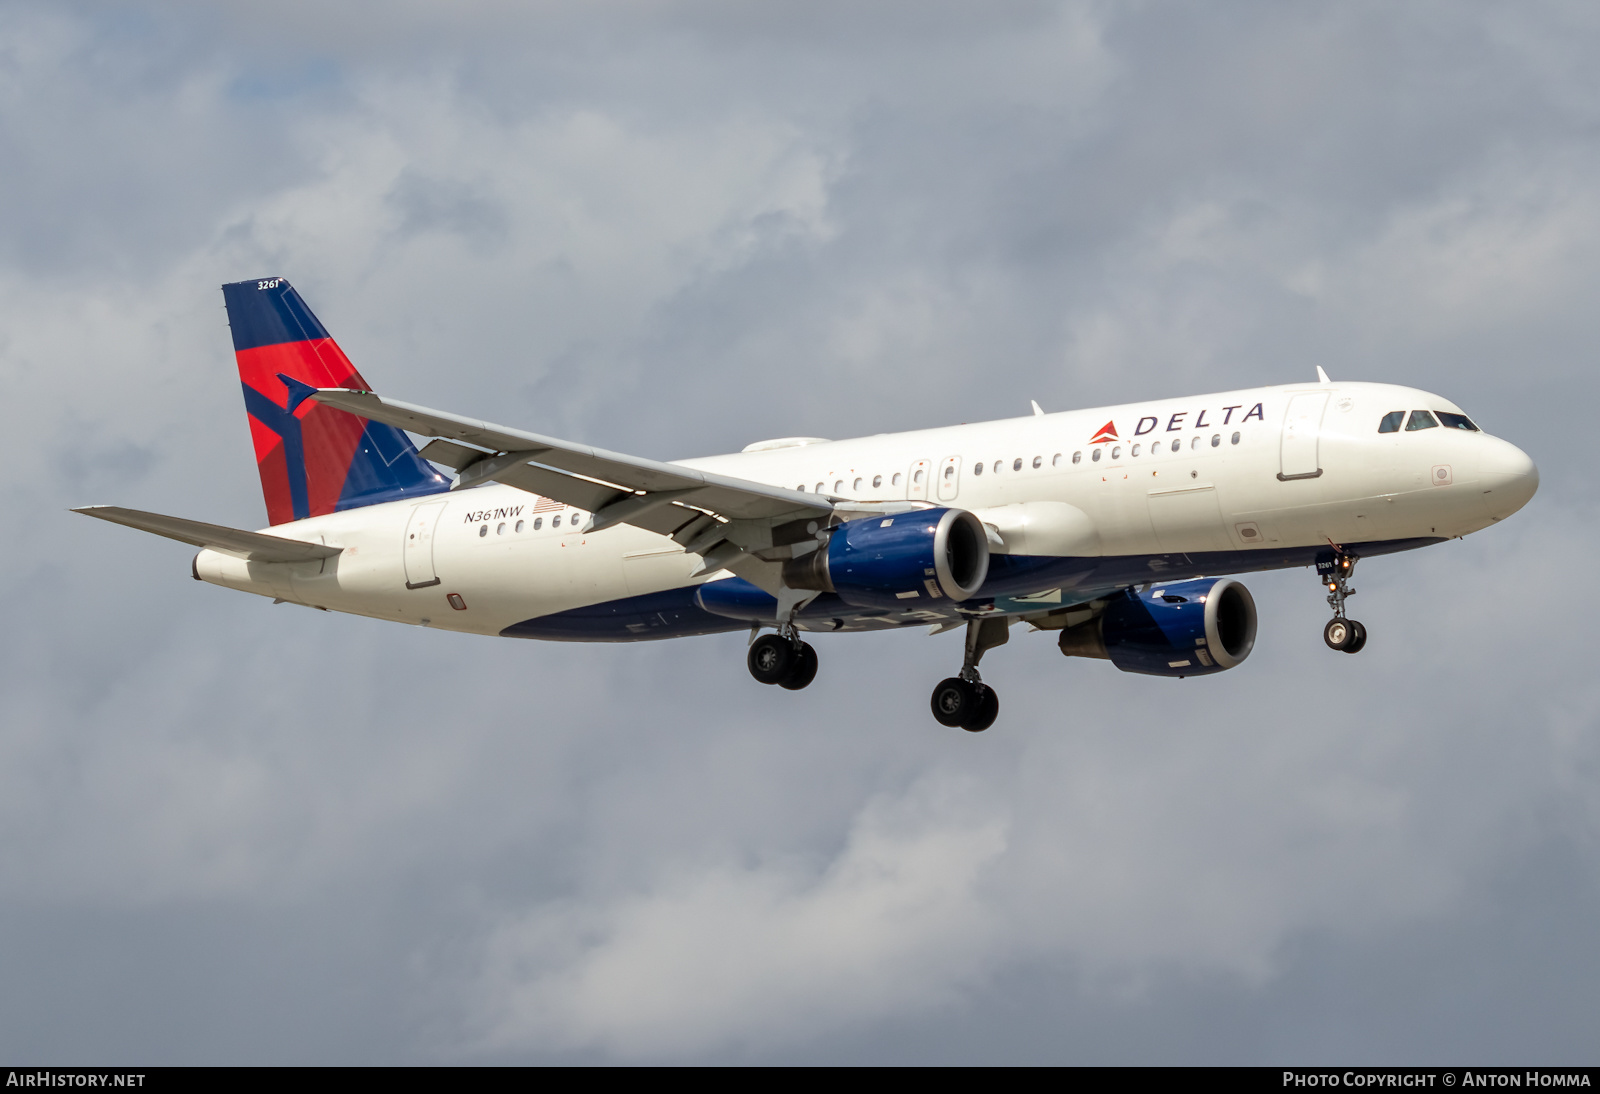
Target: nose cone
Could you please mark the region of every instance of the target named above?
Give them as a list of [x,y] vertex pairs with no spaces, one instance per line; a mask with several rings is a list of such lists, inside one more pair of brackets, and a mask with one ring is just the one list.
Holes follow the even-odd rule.
[[1482,500],[1492,521],[1502,520],[1521,509],[1536,493],[1539,482],[1538,469],[1526,453],[1508,442],[1494,438],[1483,438],[1491,443],[1483,454],[1479,478]]

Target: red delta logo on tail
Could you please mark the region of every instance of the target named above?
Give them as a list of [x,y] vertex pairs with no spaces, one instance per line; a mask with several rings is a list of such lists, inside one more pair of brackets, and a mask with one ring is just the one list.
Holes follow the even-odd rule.
[[273,525],[356,507],[448,490],[449,481],[419,456],[409,438],[399,430],[308,399],[317,388],[371,389],[289,283],[280,277],[225,284],[223,290],[269,521]]
[[1109,421],[1097,431],[1088,443],[1092,444],[1107,442],[1119,439],[1118,434],[1113,421]]

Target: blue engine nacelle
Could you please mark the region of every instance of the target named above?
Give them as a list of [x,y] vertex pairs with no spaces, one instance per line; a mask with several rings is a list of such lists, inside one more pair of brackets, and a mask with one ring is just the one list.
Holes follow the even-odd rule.
[[1143,593],[1130,590],[1110,600],[1098,618],[1063,630],[1059,644],[1064,655],[1108,658],[1119,670],[1159,676],[1180,677],[1216,673],[1242,663],[1252,650],[1257,628],[1257,615],[1253,598],[1244,585],[1231,579],[1203,578],[1151,587]]
[[834,593],[847,603],[855,606],[909,609],[928,599],[966,600],[980,589],[988,574],[989,552],[986,530],[976,516],[964,510],[946,508],[913,511],[846,522],[833,528],[826,544],[784,565],[784,580],[790,587]]

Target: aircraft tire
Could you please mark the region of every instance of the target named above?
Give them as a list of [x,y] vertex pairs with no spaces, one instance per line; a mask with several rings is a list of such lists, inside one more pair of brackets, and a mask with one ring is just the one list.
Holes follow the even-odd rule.
[[934,718],[942,725],[953,728],[960,727],[978,712],[980,697],[974,685],[957,677],[942,680],[933,691],[930,704]]
[[981,697],[971,718],[960,726],[969,732],[981,732],[993,725],[998,716],[999,704],[997,692],[992,688],[985,685],[979,685]]
[[762,684],[782,684],[795,669],[799,655],[793,643],[779,635],[769,634],[760,637],[751,644],[747,658],[747,665],[752,676]]
[[1363,624],[1353,620],[1349,622],[1353,632],[1352,639],[1343,651],[1350,654],[1358,653],[1365,646],[1367,639],[1367,631]]
[[789,675],[778,684],[783,688],[794,691],[804,689],[814,680],[818,670],[818,657],[814,648],[810,644],[801,642],[799,649],[799,654]]
[[1357,633],[1355,629],[1356,625],[1352,621],[1339,617],[1335,617],[1328,622],[1324,629],[1324,641],[1329,648],[1338,651],[1346,651],[1353,642]]

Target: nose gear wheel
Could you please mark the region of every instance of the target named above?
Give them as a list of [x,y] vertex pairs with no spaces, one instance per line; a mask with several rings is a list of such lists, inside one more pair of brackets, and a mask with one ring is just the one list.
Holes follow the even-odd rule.
[[1347,617],[1345,606],[1348,597],[1355,595],[1356,590],[1348,584],[1358,558],[1341,550],[1337,550],[1316,559],[1317,574],[1329,591],[1327,600],[1335,615],[1324,628],[1324,642],[1331,649],[1352,654],[1360,651],[1366,643],[1367,631],[1363,624]]

